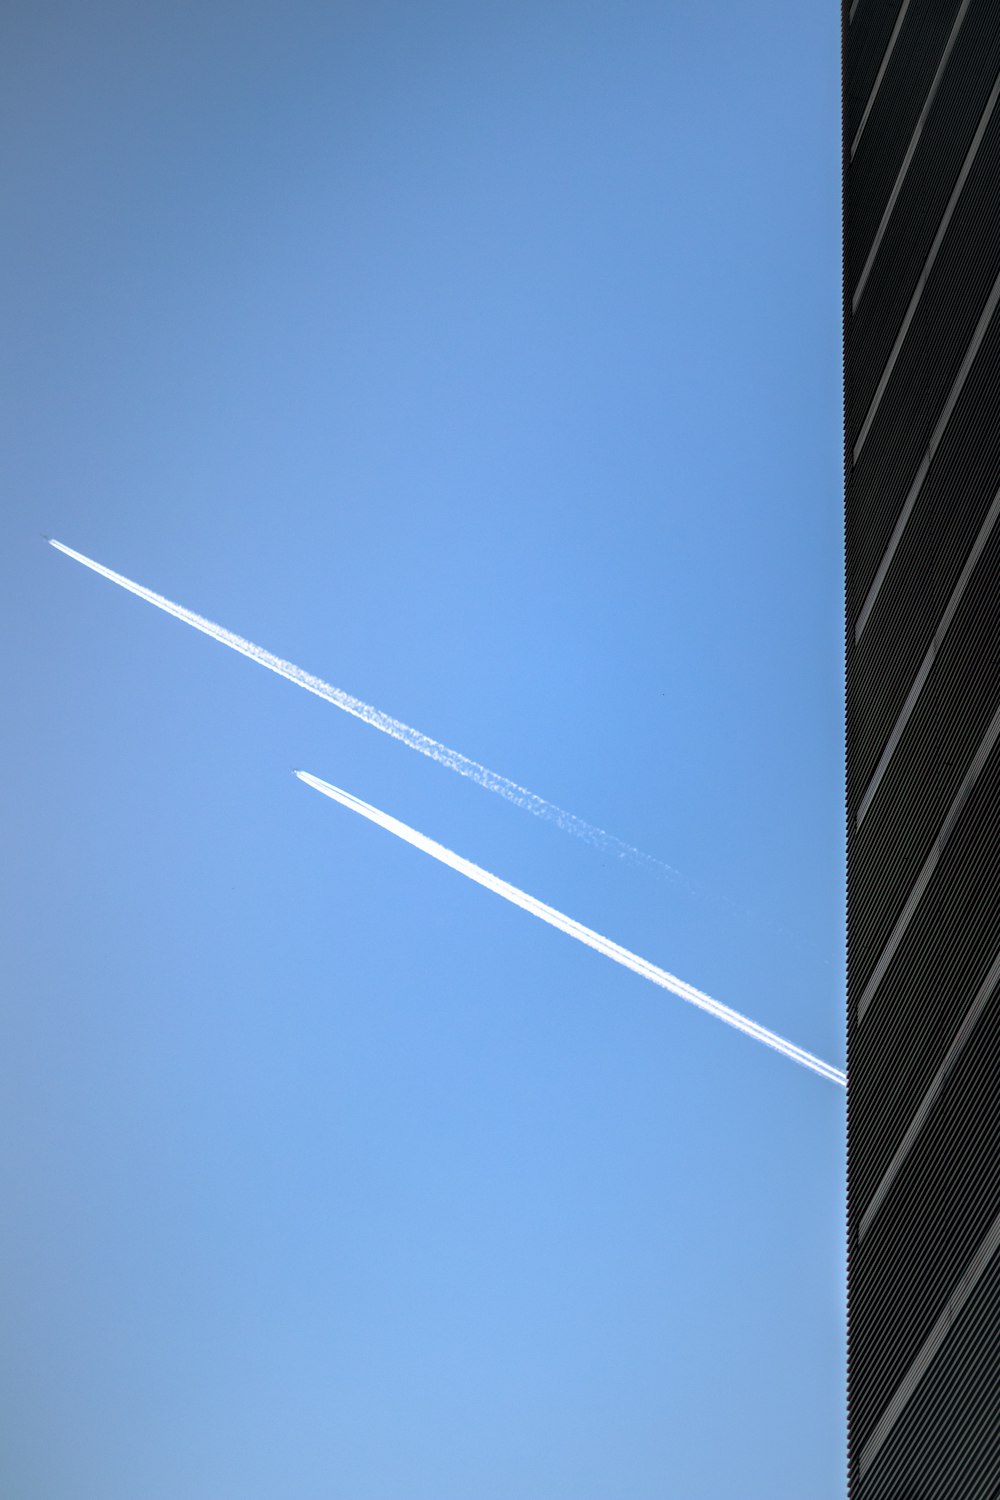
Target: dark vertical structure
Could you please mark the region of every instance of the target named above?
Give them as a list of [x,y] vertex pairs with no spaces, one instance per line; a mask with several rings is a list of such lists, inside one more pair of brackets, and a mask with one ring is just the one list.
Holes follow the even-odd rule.
[[849,1463],[851,1500],[996,1500],[1000,1495],[1000,0],[846,0],[844,8],[844,219],[848,872]]

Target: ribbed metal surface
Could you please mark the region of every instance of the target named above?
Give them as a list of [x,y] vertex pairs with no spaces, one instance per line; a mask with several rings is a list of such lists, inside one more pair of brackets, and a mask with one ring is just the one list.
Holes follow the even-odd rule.
[[852,820],[865,790],[980,527],[1000,483],[1000,319],[984,341],[947,432],[918,497],[860,642],[853,644],[855,610],[850,610],[848,730],[848,797]]
[[[1000,529],[994,528],[986,553],[973,574],[956,617],[940,645],[925,682],[856,837],[858,862],[854,896],[856,919],[853,935],[860,979],[867,979],[913,886],[914,876],[926,859],[968,767],[1000,701]],[[895,837],[898,829],[905,828],[905,839]]]
[[[973,59],[965,59],[957,46],[954,61],[968,61],[956,102],[959,122],[949,121],[941,107],[932,112],[884,235],[880,251],[852,320],[851,347],[853,364],[852,403],[847,422],[853,450],[908,305],[916,291],[944,213],[964,165],[991,93],[1000,41],[990,39]],[[981,237],[986,258],[1000,231],[990,196],[996,180],[996,156],[1000,146],[1000,116],[992,110],[984,135],[977,148],[953,211],[954,231],[936,254],[921,302],[925,317],[934,304],[934,283],[955,292],[954,258],[963,246],[974,251]],[[943,78],[938,105],[950,104],[955,87],[950,67]],[[963,287],[967,301],[976,301],[973,288]]]
[[852,1170],[854,1191],[863,1192],[869,1173],[878,1174],[891,1154],[896,1134],[902,1133],[930,1083],[1000,946],[1000,902],[996,893],[997,849],[1000,844],[1000,755],[995,755],[933,876],[924,897],[875,998],[860,1025],[854,1020],[851,1084],[855,1087],[853,1123],[858,1129]]
[[1000,1011],[1000,292],[1000,11],[994,0],[908,0],[860,0],[852,22],[844,5],[845,533],[846,548],[848,915],[848,1376],[850,1494],[856,1500],[996,1500],[1000,1493]]
[[[847,261],[852,293],[859,277],[886,204],[914,132],[961,0],[912,0],[891,59],[849,171],[847,206],[852,229]],[[895,3],[890,8],[894,17],[898,7]]]
[[876,3],[870,6],[866,0],[862,0],[850,26],[850,47],[845,47],[844,64],[844,102],[845,134],[848,142],[853,140],[862,114],[872,89],[903,0],[893,0],[892,4]]
[[[983,1100],[989,1098],[1000,1066],[1000,1006],[993,1004],[982,1018],[926,1124],[855,1255],[852,1266],[856,1356],[867,1373],[858,1391],[853,1415],[858,1442],[864,1443],[1000,1208],[1000,1110],[983,1110]],[[907,1245],[905,1300],[898,1296],[900,1244]]]
[[1000,1342],[1000,1262],[994,1257],[993,1265],[962,1312],[938,1356],[927,1371],[890,1434],[853,1493],[861,1500],[994,1500],[1000,1485],[1000,1424],[997,1420],[997,1404],[1000,1399],[1000,1367],[996,1355]]
[[[1000,364],[1000,318],[981,305],[975,309],[976,321],[988,319],[963,378],[967,354],[971,354],[969,337],[959,344],[950,338],[940,350],[924,338],[908,366],[909,383],[893,382],[884,400],[871,435],[852,471],[850,482],[853,509],[849,539],[857,554],[857,573],[852,579],[852,603],[859,612],[888,546],[901,511],[921,470],[931,440],[935,443],[935,460],[959,472],[969,464],[971,456],[964,451],[963,441],[976,440],[984,414],[981,407],[983,382],[994,389]],[[915,504],[921,504],[929,473],[916,496]],[[955,403],[950,400],[962,376]]]
[[[865,408],[859,412],[853,404],[849,415],[852,443],[885,360],[881,358],[899,325],[981,117],[996,75],[1000,42],[991,18],[970,5],[954,35],[954,44],[900,186],[852,324],[851,336],[856,355],[855,402]],[[878,147],[874,109],[850,172],[852,193],[874,221],[870,231],[858,229],[851,279],[852,297],[917,124],[907,115],[909,133],[901,151],[882,146],[891,159],[884,183],[872,184],[870,193],[860,180],[859,168],[862,148],[872,130],[871,151]],[[942,31],[950,32],[959,17],[954,6],[937,7]],[[892,56],[901,71],[907,67],[905,27]],[[890,99],[899,80],[889,69],[878,94]],[[918,117],[932,79],[920,78],[921,101],[913,100],[910,113]],[[940,51],[931,58],[935,69],[940,61]]]

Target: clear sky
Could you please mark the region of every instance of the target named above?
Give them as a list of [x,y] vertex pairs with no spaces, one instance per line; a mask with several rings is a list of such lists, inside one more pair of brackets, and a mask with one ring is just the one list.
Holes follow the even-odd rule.
[[[843,1092],[574,942],[295,781],[294,766],[338,784],[839,1066],[843,1066],[839,17],[833,4],[422,0],[179,0],[149,5],[11,0],[0,27],[5,244],[3,652],[4,983],[0,1131],[3,1469],[16,1500],[825,1500],[843,1495]],[[588,847],[254,666],[44,546],[46,532],[340,686],[681,870],[682,883]]]

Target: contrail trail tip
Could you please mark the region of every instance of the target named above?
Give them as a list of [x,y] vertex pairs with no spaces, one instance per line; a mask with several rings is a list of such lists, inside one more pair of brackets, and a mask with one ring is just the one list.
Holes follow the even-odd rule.
[[654,964],[468,860],[387,813],[301,769],[295,773],[301,781],[496,894],[626,968],[832,1082],[846,1087],[846,1075],[830,1064]]

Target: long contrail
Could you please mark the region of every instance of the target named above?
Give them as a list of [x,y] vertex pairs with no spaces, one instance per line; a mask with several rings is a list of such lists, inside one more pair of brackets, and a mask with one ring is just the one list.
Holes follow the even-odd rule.
[[297,770],[294,774],[303,782],[519,907],[657,985],[669,991],[832,1082],[845,1086],[847,1081],[843,1072],[664,970],[450,850],[404,823],[331,784],[305,771]]
[[659,871],[687,885],[687,881],[668,863],[646,853],[468,757],[230,631],[110,569],[53,538],[46,538],[50,545],[105,578],[215,640],[443,766],[572,835],[605,852]]

